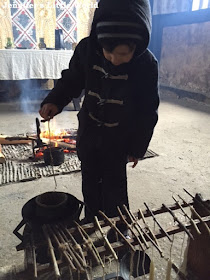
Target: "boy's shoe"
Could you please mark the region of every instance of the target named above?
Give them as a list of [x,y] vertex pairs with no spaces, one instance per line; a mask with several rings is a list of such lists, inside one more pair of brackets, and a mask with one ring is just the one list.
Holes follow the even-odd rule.
[[79,221],[79,224],[82,225],[88,224],[94,221],[89,220],[89,219],[85,217]]
[[130,229],[128,229],[124,231],[123,234],[124,235],[126,239],[132,239],[132,233]]

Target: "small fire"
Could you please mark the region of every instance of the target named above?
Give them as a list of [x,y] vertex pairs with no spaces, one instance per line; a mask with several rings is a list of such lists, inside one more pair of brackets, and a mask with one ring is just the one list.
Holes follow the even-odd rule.
[[76,145],[76,140],[72,139],[63,139],[65,143],[67,143],[71,144]]
[[49,131],[47,130],[43,132],[41,132],[40,136],[41,138],[54,139],[62,139],[63,137],[68,135],[66,131],[65,130],[61,130],[57,129],[58,130],[51,130],[49,134]]
[[42,159],[44,154],[44,149],[45,149],[50,146],[53,147],[61,147],[66,154],[72,153],[76,153],[76,148],[75,131],[70,130],[66,129],[56,129],[55,127],[55,123],[51,123],[50,132],[49,134],[49,128],[47,123],[45,123],[45,131],[44,128],[40,134],[40,138],[42,139],[43,143],[47,144],[47,146],[39,148],[35,153],[35,158],[38,159]]
[[[68,133],[67,134],[66,130],[62,129],[58,129],[58,125],[56,125],[56,120],[55,118],[50,121],[50,126],[49,128],[49,123],[47,122],[44,123],[44,129],[42,133],[41,131],[40,137],[43,138],[48,138],[48,139],[50,138],[54,140],[55,139],[62,139],[62,137],[67,135]],[[50,129],[50,133],[49,131]]]
[[35,158],[42,158],[43,156],[43,152],[39,151],[35,154]]
[[[60,147],[64,149],[64,153],[74,153],[76,152],[76,148],[75,131],[70,130],[66,129],[58,129],[56,126],[56,122],[54,118],[50,123],[50,127],[49,128],[49,123],[43,123],[44,127],[43,131],[41,128],[41,130],[40,137],[45,144],[56,147]],[[43,158],[43,153],[45,148],[48,148],[46,147],[41,147],[36,151],[35,158],[40,159],[38,158]]]

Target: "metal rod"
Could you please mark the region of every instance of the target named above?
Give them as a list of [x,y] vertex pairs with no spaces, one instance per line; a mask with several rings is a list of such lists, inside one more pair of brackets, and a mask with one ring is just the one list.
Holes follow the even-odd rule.
[[48,233],[46,225],[44,225],[42,226],[43,232],[47,241],[51,257],[53,265],[56,278],[57,279],[59,279],[61,275],[60,274],[60,273],[57,262],[55,255],[54,249],[50,238]]
[[166,208],[170,214],[171,214],[175,221],[177,221],[179,225],[187,234],[190,238],[194,240],[194,238],[192,234],[190,232],[182,223],[176,216],[170,208],[169,208],[164,204],[162,204],[164,208]]
[[54,239],[57,244],[59,250],[60,250],[67,260],[68,263],[70,267],[73,271],[76,271],[76,267],[74,265],[72,261],[72,257],[70,258],[66,253],[64,249],[65,249],[60,242],[58,238],[52,229],[48,224],[47,226],[46,226],[49,231],[50,232]]
[[81,263],[81,264],[84,268],[85,271],[84,272],[86,276],[87,280],[91,280],[87,269],[88,267],[84,254],[81,247],[77,242],[73,236],[68,230],[68,229],[63,226],[63,224],[59,224],[59,228],[60,228],[63,235],[65,236],[65,232],[67,234],[66,238],[68,241],[68,237],[69,237],[73,244],[72,246],[70,242],[69,241],[69,245],[71,248],[75,253],[77,257]]
[[119,207],[117,207],[119,214],[122,220],[126,225],[128,229],[130,229],[132,233],[135,237],[141,249],[144,251],[144,249],[142,245],[141,241],[137,235],[134,231],[131,225],[127,222],[122,213]]
[[33,259],[34,273],[34,277],[36,278],[38,277],[37,268],[36,255],[35,251],[35,247],[33,233],[31,235],[31,240],[32,254]]
[[102,264],[101,265],[104,269],[104,264],[99,254],[99,253],[92,240],[82,227],[75,221],[74,222],[77,226],[79,232],[82,238],[86,245],[89,249],[94,257],[98,264]]
[[144,204],[146,207],[148,211],[149,211],[157,225],[158,225],[160,229],[166,236],[169,240],[171,243],[172,241],[170,237],[167,233],[162,227],[158,221],[153,213],[145,202],[144,203]]
[[[152,210],[153,214],[156,215],[165,213],[169,212],[166,209],[161,206],[161,208],[153,209]],[[94,226],[93,223],[88,223],[90,224],[83,225],[83,228],[88,231],[89,229],[90,231],[93,227]],[[176,210],[180,208],[176,205],[178,204],[171,204],[173,205],[169,205],[169,208],[172,210]],[[144,210],[143,213],[145,218],[150,217],[151,217],[151,214],[146,210]],[[112,221],[116,222],[120,221],[120,217],[117,216],[112,218]],[[108,223],[104,220],[101,220],[100,223],[102,227]],[[134,218],[139,218],[139,212],[136,212],[132,214],[136,217]],[[68,228],[69,232],[73,233],[75,230],[75,228]],[[183,208],[185,208],[189,206],[184,203],[182,205]],[[187,204],[192,205],[193,205],[192,201],[191,201]]]
[[60,225],[64,232],[67,232],[65,233],[69,236],[73,243],[74,247],[75,250],[79,253],[83,260],[85,267],[87,267],[87,265],[85,257],[81,247],[79,243],[77,243],[77,242],[73,236],[67,228],[66,228],[62,225]]
[[78,253],[76,249],[75,251],[75,246],[70,243],[72,242],[70,242],[65,234],[65,233],[62,229],[58,229],[59,232],[60,230],[60,233],[68,244],[69,247],[72,252],[74,252],[75,257],[76,257],[81,265],[82,266],[85,268],[87,267],[86,260],[85,262],[82,256],[81,256],[79,252]]
[[137,230],[138,226],[140,230],[143,234],[143,235],[142,235],[145,241],[147,245],[146,249],[147,248],[149,248],[149,247],[146,240],[145,240],[144,235],[147,237],[147,238],[153,245],[158,251],[160,253],[161,257],[164,257],[163,253],[158,243],[157,242],[157,241],[154,234],[152,234],[153,239],[143,230],[140,224],[135,218],[134,216],[133,218],[131,211],[128,210],[126,205],[123,205],[123,206],[133,223]]
[[57,187],[58,187],[56,178],[53,164],[53,160],[51,146],[51,134],[50,125],[50,121],[48,121],[49,138],[49,146],[50,152],[51,164],[53,175],[54,180],[55,184],[55,188],[54,191],[56,191]]
[[195,217],[196,216],[203,225],[204,226],[206,230],[209,234],[210,236],[210,230],[207,224],[203,221],[201,217],[195,209],[190,205],[182,198],[181,197],[179,194],[178,196],[183,202],[189,206],[192,213],[192,215],[193,213]]
[[133,246],[128,240],[115,225],[102,211],[99,211],[99,212],[108,223],[111,227],[112,228],[115,230],[126,243],[130,248],[133,252],[135,252],[135,248]]
[[192,197],[194,201],[195,201],[204,209],[209,213],[207,214],[210,214],[210,210],[204,205],[205,204],[200,201],[186,190],[187,189],[183,189],[188,195]]
[[106,235],[103,231],[101,227],[98,219],[96,215],[95,217],[95,221],[98,228],[106,244],[113,256],[115,260],[118,260],[118,258],[109,241]]
[[160,247],[155,235],[152,231],[145,219],[144,215],[141,209],[139,209],[139,212],[141,216],[146,228],[147,228],[154,240],[158,246],[159,247]]
[[[184,231],[183,230],[180,226],[178,226],[177,224],[175,225],[169,229],[167,229],[167,233],[171,236]],[[116,242],[112,244],[113,249],[116,251],[127,248],[125,247],[127,246],[123,243],[119,242]],[[194,221],[197,225],[202,223],[200,222],[202,221],[205,222],[210,225],[210,216],[208,216],[199,219],[195,219]],[[106,254],[107,250],[102,244],[100,247],[97,247],[98,253],[103,254],[103,255]],[[52,268],[51,266],[45,267],[39,267],[38,265],[38,267],[42,273],[48,272],[53,269]],[[158,227],[158,231],[155,232],[155,235],[158,240],[165,236],[163,234]],[[73,229],[73,227],[68,230],[68,231],[72,233],[78,234],[77,229],[75,226]],[[186,228],[190,229],[192,228],[192,224],[189,222],[188,222],[184,224]],[[138,244],[136,240],[134,239],[131,241],[134,246]],[[106,224],[104,221],[100,221],[100,223],[102,226],[107,225],[107,221]],[[59,265],[63,265],[62,260],[58,260],[57,263]],[[146,239],[149,241],[151,240],[145,235]],[[22,247],[20,250],[24,249],[26,247]],[[39,244],[36,244],[37,249],[39,245]],[[184,202],[184,207],[186,207],[186,205]],[[40,243],[40,246],[42,244],[43,246],[43,243]],[[178,209],[177,206],[176,204],[176,209]],[[166,212],[164,208],[163,210],[165,212]],[[90,274],[90,278],[92,279],[91,276]],[[90,257],[90,261],[92,260]],[[114,217],[113,220],[115,220]],[[89,226],[88,229],[90,229]],[[86,254],[86,252],[83,253]]]
[[186,212],[187,211],[184,211],[183,207],[181,205],[178,200],[177,201],[173,195],[172,197],[177,204],[180,208],[182,212],[189,220],[196,231],[200,236],[201,233],[194,221],[194,220],[190,217],[189,216]]
[[69,243],[67,238],[63,235],[59,228],[55,228],[53,229],[55,234],[57,234],[57,235],[62,243],[61,242],[61,246],[63,245],[65,248],[67,252],[68,252],[72,259],[72,261],[74,265],[80,272],[84,273],[83,260],[82,260],[77,256],[76,252],[73,251],[75,250],[72,250],[70,243]]
[[125,209],[126,213],[130,219],[131,221],[131,222],[139,234],[142,240],[145,245],[146,249],[150,248],[149,247],[149,246],[145,238],[144,239],[144,234],[143,230],[141,226],[138,222],[136,218],[134,216],[131,211],[129,211],[126,205],[123,205],[124,209]]
[[190,280],[188,279],[187,278],[184,273],[182,273],[178,267],[172,262],[172,267],[177,274],[177,277],[178,275],[181,280]]

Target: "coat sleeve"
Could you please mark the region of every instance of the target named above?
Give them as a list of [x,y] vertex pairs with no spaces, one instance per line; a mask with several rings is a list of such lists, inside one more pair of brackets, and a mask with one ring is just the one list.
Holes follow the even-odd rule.
[[57,82],[55,86],[41,104],[41,108],[44,104],[48,103],[52,103],[55,104],[58,108],[60,113],[66,105],[71,102],[73,98],[76,98],[80,96],[82,90],[84,89],[85,85],[85,76],[84,63],[83,59],[85,55],[85,53],[86,39],[83,39],[78,45],[76,48],[72,57],[69,64],[69,68],[62,71],[61,73],[61,77]]
[[136,100],[134,108],[135,108],[133,115],[133,119],[131,124],[130,139],[131,139],[130,144],[130,149],[128,153],[130,156],[134,156],[136,158],[143,158],[144,154],[145,154],[150,142],[153,135],[154,127],[156,126],[158,119],[159,93],[158,95],[158,65],[156,59],[152,57],[152,61],[150,61],[149,65],[145,65],[143,74],[143,82],[139,86],[135,100]]

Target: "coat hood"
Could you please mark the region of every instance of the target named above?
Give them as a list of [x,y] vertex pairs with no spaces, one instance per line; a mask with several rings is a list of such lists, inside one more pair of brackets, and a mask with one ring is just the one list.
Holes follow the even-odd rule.
[[133,22],[141,25],[142,27],[141,34],[140,34],[143,38],[143,43],[137,50],[138,54],[143,53],[147,48],[149,44],[151,33],[151,13],[150,4],[149,0],[100,0],[98,7],[95,12],[92,24],[92,27],[90,35],[91,39],[96,40],[97,42],[96,30],[96,26],[98,22],[105,21],[120,21]]

